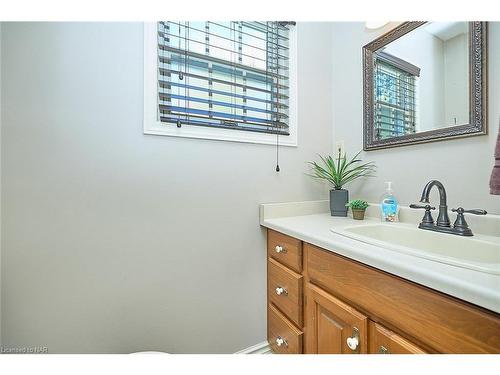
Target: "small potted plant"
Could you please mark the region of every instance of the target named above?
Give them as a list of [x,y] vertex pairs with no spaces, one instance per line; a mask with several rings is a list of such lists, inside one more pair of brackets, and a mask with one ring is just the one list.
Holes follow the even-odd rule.
[[358,199],[354,200],[353,200],[346,204],[346,207],[350,207],[352,211],[353,215],[353,219],[358,220],[363,220],[364,218],[366,209],[369,205],[366,201]]
[[348,190],[342,189],[345,185],[361,177],[373,177],[376,169],[375,162],[370,162],[362,163],[362,159],[357,159],[361,151],[356,154],[352,159],[348,160],[346,153],[342,156],[339,148],[336,160],[329,156],[320,156],[322,162],[321,165],[315,162],[309,162],[312,172],[309,176],[327,181],[331,184],[333,188],[330,192],[330,208],[332,216],[347,216],[347,209],[346,205],[349,200]]

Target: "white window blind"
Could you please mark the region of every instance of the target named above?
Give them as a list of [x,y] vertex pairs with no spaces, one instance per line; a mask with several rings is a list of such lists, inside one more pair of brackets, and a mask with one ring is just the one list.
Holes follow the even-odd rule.
[[196,126],[209,127],[285,135],[289,135],[289,71],[289,29],[294,26],[289,22],[247,22],[239,21],[217,22],[194,22],[165,21],[157,23],[158,41],[158,117],[161,122],[179,127],[185,126]]

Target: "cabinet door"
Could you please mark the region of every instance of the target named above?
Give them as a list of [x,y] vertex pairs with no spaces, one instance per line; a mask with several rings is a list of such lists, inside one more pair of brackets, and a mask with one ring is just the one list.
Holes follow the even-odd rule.
[[306,306],[305,351],[309,354],[344,354],[367,353],[367,317],[352,307],[339,300],[333,296],[312,284],[308,283],[306,287]]
[[369,324],[369,354],[424,354],[426,352],[411,342],[377,323],[370,321]]

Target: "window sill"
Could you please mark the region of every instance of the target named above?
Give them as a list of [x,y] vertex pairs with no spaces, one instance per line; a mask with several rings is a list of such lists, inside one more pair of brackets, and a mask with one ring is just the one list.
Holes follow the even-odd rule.
[[[199,139],[216,140],[234,142],[259,144],[276,145],[278,137],[274,134],[246,132],[239,130],[215,129],[184,125],[180,129],[173,125],[166,125],[160,124],[150,127],[144,127],[144,135],[155,135],[177,137]],[[278,141],[280,146],[298,147],[296,133],[287,136],[283,135],[279,136]]]

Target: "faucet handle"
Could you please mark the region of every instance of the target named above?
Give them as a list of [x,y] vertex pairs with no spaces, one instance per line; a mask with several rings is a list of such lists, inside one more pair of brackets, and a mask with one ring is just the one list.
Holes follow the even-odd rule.
[[472,236],[473,234],[468,225],[464,217],[464,213],[469,213],[477,215],[486,215],[487,211],[481,209],[477,209],[465,210],[464,208],[460,207],[459,208],[453,209],[452,208],[452,212],[457,212],[457,216],[453,226],[454,228],[464,235],[468,236]]
[[430,204],[422,205],[414,204],[410,204],[409,208],[418,209],[425,209],[425,213],[421,223],[421,225],[427,226],[431,226],[434,225],[434,220],[432,216],[430,211],[435,209],[436,208],[429,205]]
[[480,209],[475,209],[465,210],[464,208],[460,207],[457,208],[455,210],[455,208],[450,211],[454,212],[458,212],[456,213],[461,214],[468,213],[478,215],[486,215],[488,211]]
[[415,209],[425,209],[426,211],[435,210],[436,208],[429,205],[430,204],[422,205],[414,204],[410,204],[410,206],[408,207]]

